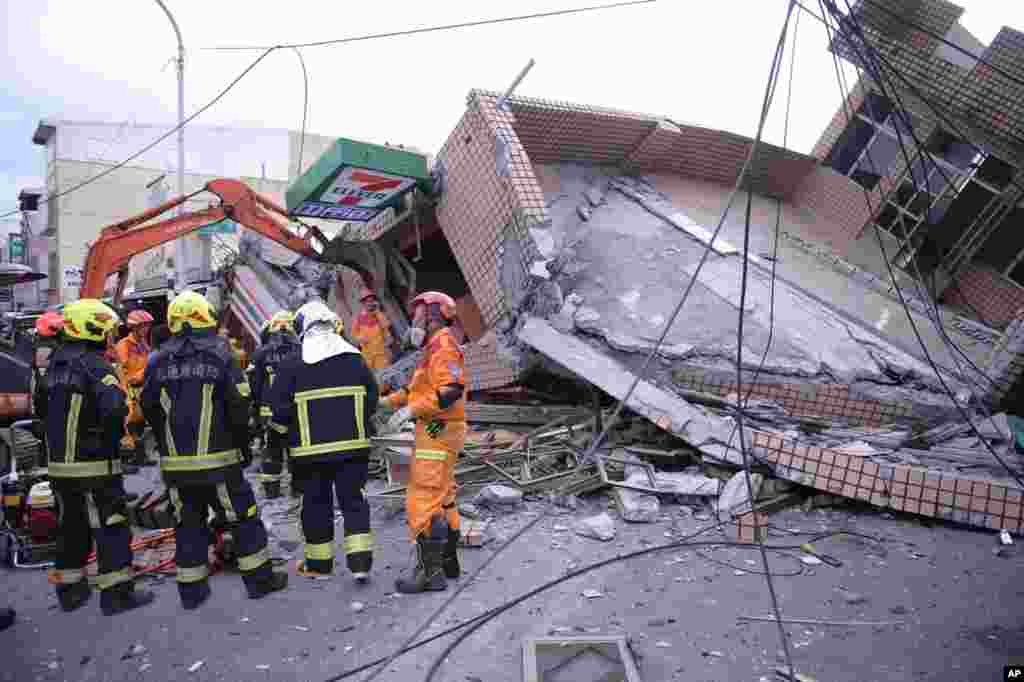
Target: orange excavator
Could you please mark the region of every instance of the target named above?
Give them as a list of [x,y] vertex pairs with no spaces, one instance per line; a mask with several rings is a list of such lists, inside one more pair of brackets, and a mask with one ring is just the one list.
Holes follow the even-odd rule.
[[[300,223],[298,232],[290,226],[287,210],[255,192],[241,181],[229,179],[215,179],[195,193],[178,197],[124,221],[105,227],[89,249],[85,263],[83,284],[80,290],[81,298],[103,298],[108,276],[117,273],[118,279],[113,296],[115,304],[120,303],[131,257],[228,218],[271,239],[289,249],[316,259],[329,242],[316,226]],[[149,222],[204,191],[219,198],[219,204],[203,210],[183,214],[154,223]]]

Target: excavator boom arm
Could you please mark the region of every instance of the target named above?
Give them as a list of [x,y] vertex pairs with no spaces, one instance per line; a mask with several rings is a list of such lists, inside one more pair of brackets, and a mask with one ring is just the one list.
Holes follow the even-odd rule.
[[228,218],[273,240],[291,250],[313,258],[318,258],[317,252],[313,249],[312,240],[320,241],[323,249],[323,236],[317,231],[309,230],[303,235],[295,234],[275,218],[274,213],[287,219],[287,211],[268,199],[259,196],[243,183],[237,180],[219,179],[207,184],[203,189],[221,198],[221,205],[196,212],[187,213],[155,223],[140,225],[183,203],[188,197],[179,197],[151,210],[103,229],[98,240],[92,244],[86,257],[83,285],[80,291],[81,298],[99,298],[103,295],[107,277],[116,272],[120,278],[114,298],[119,300],[130,257],[179,238],[203,227]]

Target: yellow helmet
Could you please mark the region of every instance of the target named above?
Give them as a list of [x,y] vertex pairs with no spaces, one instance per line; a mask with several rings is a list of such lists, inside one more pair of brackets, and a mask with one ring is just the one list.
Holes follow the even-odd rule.
[[186,291],[177,295],[170,304],[168,308],[168,325],[172,334],[182,333],[186,325],[194,329],[205,329],[215,327],[218,322],[213,308],[204,296],[194,291]]
[[99,300],[95,299],[80,299],[65,306],[63,311],[64,321],[64,332],[69,338],[87,341],[103,342],[109,334],[113,333],[119,323],[119,318],[114,310]]
[[294,315],[288,311],[281,311],[272,316],[268,324],[268,330],[270,333],[283,332],[290,332],[294,331],[293,327]]

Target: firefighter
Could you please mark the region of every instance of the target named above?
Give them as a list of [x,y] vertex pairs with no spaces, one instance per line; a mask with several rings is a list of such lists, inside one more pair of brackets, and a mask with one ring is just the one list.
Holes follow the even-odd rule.
[[289,457],[294,463],[294,477],[301,481],[302,493],[300,519],[304,542],[304,560],[299,567],[300,575],[315,576],[331,574],[334,562],[334,495],[338,498],[344,518],[344,544],[347,566],[358,582],[367,581],[372,564],[373,537],[370,527],[370,510],[365,494],[368,471],[370,442],[369,419],[377,409],[378,391],[374,376],[359,351],[336,332],[337,316],[321,301],[312,301],[299,308],[295,316],[295,325],[300,335],[301,351],[281,363],[271,389],[272,427],[289,438]]
[[197,292],[187,291],[177,295],[168,307],[168,323],[172,336],[148,364],[141,401],[144,414],[160,440],[162,473],[177,515],[175,556],[179,594],[184,609],[197,609],[210,595],[207,560],[210,540],[208,517],[211,507],[230,524],[238,555],[238,564],[249,598],[260,598],[287,586],[287,573],[273,573],[267,546],[267,537],[251,487],[243,478],[242,467],[249,459],[249,387],[226,345],[216,335],[216,316],[209,302]]
[[[274,315],[268,323],[261,347],[253,354],[252,369],[252,384],[253,414],[256,422],[261,423],[269,420],[272,415],[268,400],[278,367],[285,359],[298,353],[299,345],[293,329],[293,315],[289,312],[283,311]],[[272,499],[280,496],[283,465],[286,440],[283,435],[272,429],[268,429],[261,468],[260,478],[266,499]]]
[[139,403],[139,396],[143,386],[145,369],[151,352],[150,341],[150,333],[155,320],[146,310],[135,310],[127,315],[127,325],[130,333],[116,344],[115,353],[123,387],[127,396],[128,410],[126,425],[125,445],[134,455],[132,463],[137,466],[150,466],[156,463],[147,457],[144,440],[145,422]]
[[390,323],[380,308],[380,303],[376,295],[371,291],[367,289],[361,293],[360,300],[363,307],[353,324],[352,335],[362,352],[368,366],[374,370],[386,368],[391,364],[392,360],[390,347],[393,341]]
[[410,340],[413,346],[424,349],[423,357],[415,370],[409,386],[386,396],[383,401],[388,408],[398,409],[388,422],[388,431],[395,431],[410,419],[415,419],[416,425],[413,460],[411,466],[406,501],[407,516],[412,540],[416,543],[418,560],[411,577],[396,580],[396,589],[404,594],[446,589],[446,578],[457,579],[461,573],[456,549],[460,538],[460,518],[456,507],[454,469],[466,437],[464,358],[459,342],[451,328],[457,321],[455,304],[452,298],[440,292],[425,292],[412,301],[413,324],[410,330]]
[[134,588],[132,569],[131,532],[128,522],[121,461],[117,454],[127,412],[125,395],[111,365],[104,358],[105,341],[119,325],[115,311],[96,299],[84,299],[68,304],[64,310],[63,342],[50,358],[49,367],[35,397],[37,414],[44,420],[49,454],[48,474],[59,508],[56,566],[52,575],[61,609],[72,612],[90,599],[91,587],[83,571],[94,539],[97,547],[98,565],[97,583],[101,593],[101,611],[109,616],[150,603],[154,595]]

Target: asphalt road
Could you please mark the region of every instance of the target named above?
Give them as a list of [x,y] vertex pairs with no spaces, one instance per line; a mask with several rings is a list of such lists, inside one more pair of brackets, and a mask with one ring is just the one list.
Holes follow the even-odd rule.
[[[198,613],[181,610],[173,578],[148,582],[158,598],[150,607],[114,618],[101,616],[97,597],[75,614],[60,613],[44,571],[1,572],[6,600],[18,611],[17,625],[0,634],[0,680],[321,681],[393,651],[448,595],[395,596],[392,581],[411,559],[402,516],[377,507],[373,514],[378,543],[373,582],[359,588],[341,566],[330,581],[294,576],[294,558],[302,553],[284,501],[266,508],[278,557],[292,550],[292,583],[287,591],[259,601],[247,600],[239,577],[225,573],[212,578],[213,597]],[[797,671],[821,682],[921,680],[996,681],[1013,656],[1024,663],[1024,596],[1022,539],[1001,557],[994,533],[938,524],[926,527],[917,518],[885,515],[869,509],[816,511],[806,514],[796,509],[772,515],[777,530],[768,538],[771,544],[798,544],[814,533],[841,528],[883,538],[879,544],[846,535],[816,542],[817,549],[843,561],[842,568],[803,565],[797,555],[770,554],[772,571],[802,573],[774,580],[784,618],[899,623],[849,626],[789,625],[790,644]],[[776,680],[774,669],[782,663],[778,628],[773,622],[739,622],[737,616],[772,613],[757,550],[688,548],[665,551],[613,565],[566,582],[496,618],[456,649],[435,680],[503,682],[522,679],[522,639],[535,636],[624,634],[630,638],[644,680]],[[629,525],[616,517],[617,538],[607,543],[578,536],[571,530],[577,518],[607,509],[607,497],[597,494],[576,511],[557,510],[501,555],[443,614],[427,635],[484,611],[570,569],[619,554],[672,541],[707,524],[675,505],[663,505],[661,522]],[[485,548],[463,550],[463,565],[472,571],[516,528],[548,508],[543,502],[529,502],[514,511],[498,513],[491,527],[496,539]],[[448,638],[397,659],[379,680],[421,680]]]

